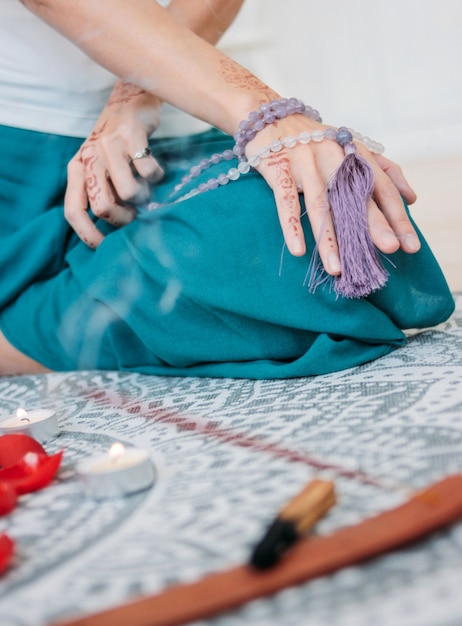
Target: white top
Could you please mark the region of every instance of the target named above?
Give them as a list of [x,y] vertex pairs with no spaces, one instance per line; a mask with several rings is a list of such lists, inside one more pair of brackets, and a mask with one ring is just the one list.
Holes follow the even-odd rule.
[[[100,114],[116,81],[116,77],[90,59],[74,45],[30,12],[17,0],[0,0],[0,124],[37,131],[84,138],[88,136]],[[171,136],[199,132],[209,127],[205,123],[179,111],[168,105],[164,105],[161,124],[154,136]],[[167,4],[169,0],[159,0],[161,4]]]

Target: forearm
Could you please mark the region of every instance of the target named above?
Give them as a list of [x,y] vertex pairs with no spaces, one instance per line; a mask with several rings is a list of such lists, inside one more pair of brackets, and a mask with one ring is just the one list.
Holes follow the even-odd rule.
[[167,10],[176,20],[207,41],[212,44],[216,44],[234,21],[245,0],[172,0],[168,6]]
[[187,112],[212,124],[229,133],[234,133],[240,119],[245,118],[250,110],[257,108],[260,101],[269,99],[274,94],[263,83],[179,22],[155,1],[137,0],[100,0],[96,3],[92,0],[76,0],[70,4],[67,0],[22,0],[26,7],[77,45],[96,61],[123,79],[132,82]]
[[[210,43],[216,44],[235,19],[245,0],[172,0],[166,9],[174,19]],[[121,104],[128,102],[139,102],[143,108],[148,103],[152,101],[154,116],[157,120],[153,125],[153,131],[158,123],[158,109],[161,100],[153,94],[150,95],[135,85],[119,80],[108,103],[110,106],[114,103]]]

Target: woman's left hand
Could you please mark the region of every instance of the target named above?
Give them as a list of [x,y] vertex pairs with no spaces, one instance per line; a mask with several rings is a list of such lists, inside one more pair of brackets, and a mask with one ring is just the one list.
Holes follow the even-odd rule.
[[[289,251],[295,256],[302,256],[307,252],[301,221],[301,208],[299,194],[303,192],[308,219],[318,246],[318,251],[325,270],[332,275],[340,275],[342,270],[336,235],[329,204],[327,189],[329,181],[344,159],[343,149],[333,140],[312,141],[305,145],[299,143],[292,148],[284,148],[261,160],[257,168],[273,191],[284,239]],[[409,203],[416,201],[416,195],[407,182],[398,166],[383,156],[370,152],[363,143],[356,142],[358,153],[367,160],[375,175],[374,191],[367,208],[368,225],[372,240],[381,253],[390,254],[400,248],[409,253],[417,252],[420,247],[420,242],[406,212],[401,196]],[[292,115],[264,128],[246,147],[247,158],[257,154],[265,146],[269,146],[275,140],[281,140],[287,136],[297,137],[302,132],[324,131],[328,127],[302,115]]]

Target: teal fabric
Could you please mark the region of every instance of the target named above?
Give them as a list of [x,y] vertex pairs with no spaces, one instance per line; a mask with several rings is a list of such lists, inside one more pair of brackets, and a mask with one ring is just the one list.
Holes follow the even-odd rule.
[[[162,375],[279,378],[321,374],[355,366],[389,353],[406,342],[402,329],[430,327],[448,318],[455,305],[442,273],[423,238],[421,251],[414,256],[396,252],[386,261],[390,276],[385,288],[363,300],[337,298],[328,284],[311,294],[306,287],[306,275],[314,243],[307,219],[304,224],[309,251],[306,257],[294,258],[285,251],[271,191],[259,174],[251,173],[224,187],[151,211],[140,210],[137,220],[117,231],[103,222],[98,224],[108,235],[95,252],[81,243],[66,225],[61,204],[64,185],[46,175],[59,171],[65,180],[65,159],[76,150],[74,140],[61,138],[46,151],[46,135],[13,130],[22,146],[15,158],[20,159],[27,144],[35,159],[48,164],[39,180],[17,174],[18,164],[1,155],[1,181],[11,181],[1,201],[2,220],[15,202],[15,212],[21,215],[15,232],[12,218],[8,233],[0,233],[0,329],[14,346],[53,370],[116,369]],[[174,186],[192,163],[230,146],[229,138],[216,131],[188,138],[152,141],[151,148],[166,170],[166,178],[152,190],[154,200],[166,203]],[[227,161],[202,174],[189,188],[231,167]],[[47,204],[38,199],[46,196],[44,189],[54,187]]]

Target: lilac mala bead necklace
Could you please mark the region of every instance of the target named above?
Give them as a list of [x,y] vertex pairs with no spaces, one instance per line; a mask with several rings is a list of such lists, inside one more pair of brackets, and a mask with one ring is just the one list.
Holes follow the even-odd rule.
[[[367,218],[367,205],[374,189],[374,173],[368,162],[358,154],[354,139],[362,142],[373,152],[383,153],[383,146],[353,130],[343,127],[302,133],[297,137],[288,136],[281,140],[276,140],[253,156],[246,158],[245,147],[266,126],[293,114],[303,114],[321,123],[319,112],[296,98],[283,98],[262,105],[239,124],[239,128],[234,136],[235,144],[232,150],[227,150],[220,154],[215,154],[193,166],[173,191],[175,195],[195,178],[215,164],[237,158],[238,165],[211,179],[174,201],[179,202],[239,179],[243,175],[259,165],[261,160],[285,148],[291,148],[300,143],[319,142],[327,139],[336,141],[344,150],[345,158],[328,183],[327,196],[337,237],[342,274],[334,279],[334,293],[349,298],[365,297],[384,286],[388,276],[370,236]],[[319,275],[316,267],[309,282],[310,292],[325,281]],[[147,209],[159,208],[159,204],[151,203]]]

